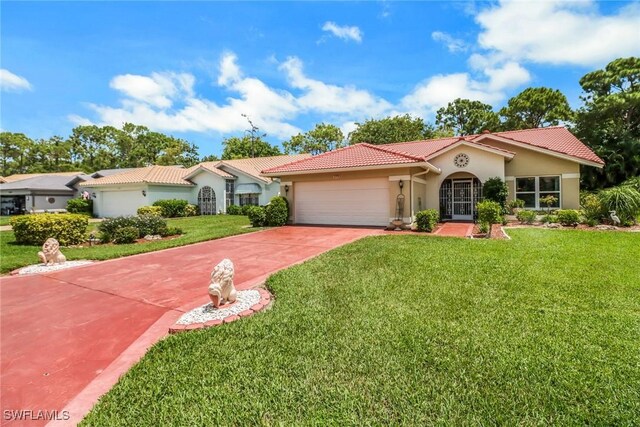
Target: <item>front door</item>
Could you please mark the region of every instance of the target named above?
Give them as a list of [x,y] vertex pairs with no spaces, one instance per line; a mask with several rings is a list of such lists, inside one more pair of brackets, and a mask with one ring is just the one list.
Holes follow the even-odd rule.
[[452,220],[473,220],[472,188],[472,180],[454,180],[453,183],[453,202],[452,200],[453,207]]

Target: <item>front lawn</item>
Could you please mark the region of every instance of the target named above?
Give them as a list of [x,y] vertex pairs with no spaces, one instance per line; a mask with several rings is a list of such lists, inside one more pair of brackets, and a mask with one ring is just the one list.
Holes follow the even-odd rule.
[[[142,243],[115,245],[102,245],[80,248],[61,248],[68,260],[88,259],[97,260],[103,260],[179,246],[254,231],[256,229],[248,228],[249,222],[247,216],[217,215],[170,219],[166,221],[169,227],[180,227],[183,231],[183,235],[172,239]],[[0,232],[0,272],[4,273],[23,266],[38,263],[37,252],[41,250],[40,246],[17,245],[12,231]],[[97,227],[97,224],[90,224],[90,228]]]
[[343,247],[272,276],[267,284],[276,297],[273,309],[228,325],[176,335],[161,341],[104,396],[82,424],[87,426],[230,425],[393,425],[400,424],[423,425],[634,425],[640,417],[640,283],[638,272],[640,233],[513,229],[511,241],[469,240],[416,235],[371,237]]

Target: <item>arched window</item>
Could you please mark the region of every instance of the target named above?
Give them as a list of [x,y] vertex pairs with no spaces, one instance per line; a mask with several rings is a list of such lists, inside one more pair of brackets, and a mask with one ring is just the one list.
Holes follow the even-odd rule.
[[216,215],[216,196],[214,191],[210,186],[205,186],[200,189],[198,195],[198,204],[200,211],[201,215]]

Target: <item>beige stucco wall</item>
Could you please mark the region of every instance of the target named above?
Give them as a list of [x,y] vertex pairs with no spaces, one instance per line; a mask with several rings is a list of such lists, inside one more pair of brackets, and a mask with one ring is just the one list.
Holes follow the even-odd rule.
[[509,189],[509,200],[515,199],[515,183],[514,178],[518,177],[539,176],[547,176],[554,175],[561,176],[561,194],[560,207],[567,209],[579,209],[580,205],[579,200],[579,196],[580,186],[579,182],[580,166],[576,162],[556,157],[499,141],[485,140],[484,143],[516,153],[513,159],[505,164],[505,175]]

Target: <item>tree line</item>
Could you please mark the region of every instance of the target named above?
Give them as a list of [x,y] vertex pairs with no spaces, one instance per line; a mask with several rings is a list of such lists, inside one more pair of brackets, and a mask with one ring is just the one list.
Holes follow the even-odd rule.
[[[436,111],[434,123],[426,122],[423,118],[407,115],[365,120],[346,136],[338,126],[320,122],[311,130],[293,136],[282,144],[284,154],[305,153],[317,154],[357,143],[383,144],[450,136],[479,134],[485,131],[500,131],[552,126],[562,124],[566,126],[607,163],[603,169],[582,168],[582,186],[593,189],[616,185],[630,177],[640,175],[640,57],[615,59],[603,69],[588,73],[579,80],[583,93],[581,97],[582,104],[577,110],[572,110],[564,94],[558,90],[545,87],[530,87],[510,99],[504,107],[495,112],[492,106],[479,101],[458,98]],[[67,139],[57,136],[46,139],[33,140],[20,133],[1,132],[0,141],[2,174],[80,170],[88,172],[103,169],[147,166],[152,164],[167,165],[181,164],[188,167],[200,161],[218,161],[218,156],[198,157],[198,147],[184,140],[151,131],[146,127],[127,123],[120,129],[110,126],[77,126]],[[247,118],[251,127],[244,135],[224,138],[221,160],[278,155],[283,151],[265,140],[266,135]]]

